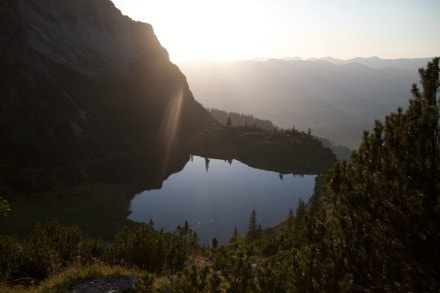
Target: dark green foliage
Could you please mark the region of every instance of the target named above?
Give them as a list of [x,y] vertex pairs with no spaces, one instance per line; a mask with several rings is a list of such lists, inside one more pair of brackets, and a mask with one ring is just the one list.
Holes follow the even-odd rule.
[[295,227],[299,227],[302,223],[307,211],[306,205],[304,201],[300,198],[299,200],[295,214],[295,216],[293,219],[293,224]]
[[208,287],[210,291],[208,291],[214,293],[218,293],[222,292],[222,289],[223,281],[219,272],[212,272],[208,281],[209,284]]
[[191,152],[196,155],[204,157],[216,158],[229,160],[236,159],[252,167],[284,173],[309,174],[324,173],[336,162],[336,158],[329,148],[324,147],[318,139],[303,132],[286,130],[282,132],[267,131],[255,128],[235,127],[217,127],[205,132],[190,146]]
[[[160,274],[165,272],[175,272],[183,269],[185,262],[189,256],[197,247],[197,236],[189,227],[187,223],[182,227],[178,227],[174,233],[168,233],[154,230],[153,226],[145,224],[132,229],[126,228],[122,229],[116,236],[112,246],[108,247],[104,242],[86,237],[79,228],[72,226],[64,226],[56,222],[43,225],[38,225],[28,237],[21,239],[14,237],[0,235],[0,282],[4,281],[8,282],[22,278],[28,278],[41,280],[73,264],[88,264],[100,261],[111,265],[116,264],[131,266],[136,266],[149,272]],[[147,278],[141,282],[145,288],[152,281]]]
[[173,287],[173,292],[192,292],[196,293],[201,292],[211,292],[207,290],[209,285],[208,279],[209,273],[209,268],[205,267],[200,269],[197,266],[193,265],[186,268],[181,272],[177,273],[177,280]]
[[5,281],[17,278],[23,276],[22,268],[27,259],[24,255],[24,251],[26,250],[26,246],[24,243],[20,243],[18,239],[14,237],[0,235],[0,281]]
[[215,251],[216,250],[218,249],[218,244],[219,246],[218,239],[214,237],[211,242],[211,249]]
[[0,216],[4,216],[7,215],[7,214],[10,210],[9,203],[4,198],[0,197]]
[[152,274],[147,273],[141,277],[136,283],[135,286],[136,292],[154,292],[153,289],[153,285],[155,281],[156,277]]
[[0,236],[0,280],[6,281],[21,278],[43,279],[51,274],[59,271],[60,269],[73,263],[90,263],[104,256],[107,248],[104,242],[88,238],[75,226],[67,227],[54,222],[43,225],[38,225],[30,235],[24,239],[20,239],[8,236]]
[[238,241],[239,237],[239,234],[237,228],[235,227],[232,235],[230,241],[230,243],[234,243],[234,242]]
[[246,233],[246,237],[247,241],[251,242],[257,240],[259,237],[259,233],[258,229],[256,211],[254,210],[252,210],[249,220],[248,229]]
[[[212,108],[207,110],[212,116],[214,118],[221,124],[227,126],[232,126],[232,121],[234,122],[234,126],[244,126],[245,128],[250,127],[259,128],[267,130],[273,130],[275,126],[272,122],[268,120],[264,120],[254,117],[251,115],[246,115],[232,112],[228,112],[221,110]],[[231,121],[231,125],[228,125],[228,121]]]
[[197,244],[196,234],[190,229],[186,221],[183,227],[178,226],[175,233],[169,233],[157,231],[150,225],[141,225],[133,229],[125,228],[116,235],[115,240],[111,249],[111,255],[118,263],[134,265],[149,272],[158,273],[165,271],[169,271],[174,272],[182,269],[188,257],[190,252],[194,249]]
[[199,267],[195,265],[190,265],[192,266],[187,267],[181,272],[178,273],[172,283],[171,288],[172,286],[171,292],[178,292],[184,293],[189,292],[200,293],[204,292],[211,293],[216,293],[225,292],[225,288],[227,288],[227,284],[226,284],[224,279],[219,272],[214,271],[208,266]]
[[181,239],[185,241],[186,245],[190,247],[194,247],[196,246],[198,241],[198,237],[197,233],[193,231],[190,227],[188,222],[186,221],[185,221],[183,226],[178,225],[176,229],[175,234]]
[[283,292],[288,292],[288,288],[292,288],[291,284],[293,275],[291,270],[287,265],[287,263],[267,263],[261,264],[258,270],[258,287],[260,290],[260,292],[274,293]]
[[439,59],[435,58],[425,69],[420,69],[421,83],[423,87],[422,94],[414,84],[412,90],[413,96],[407,111],[399,110],[386,118],[385,123],[377,121],[373,133],[365,133],[363,142],[358,152],[353,153],[352,164],[337,164],[328,178],[329,185],[327,196],[334,207],[337,230],[345,252],[352,260],[345,270],[354,275],[354,283],[363,286],[404,286],[410,289],[420,289],[427,290],[439,285],[438,281],[440,276],[437,268],[440,260],[440,233],[440,187],[439,180],[440,154],[439,107],[436,95],[439,84]]

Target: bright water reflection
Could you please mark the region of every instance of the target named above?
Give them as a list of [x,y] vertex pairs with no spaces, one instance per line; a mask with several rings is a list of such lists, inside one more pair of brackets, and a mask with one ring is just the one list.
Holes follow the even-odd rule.
[[192,228],[197,232],[200,238],[200,243],[206,244],[215,236],[223,243],[228,241],[235,226],[241,234],[246,231],[251,211],[255,209],[257,213],[257,220],[263,227],[269,227],[277,224],[286,218],[290,209],[295,210],[300,197],[306,202],[312,194],[315,182],[315,175],[306,175],[302,176],[289,174],[281,175],[277,173],[252,168],[238,161],[228,162],[221,160],[209,159],[209,170],[207,166],[207,161],[200,157],[194,157],[181,172],[173,175],[164,182],[162,189],[145,191],[135,196],[131,203],[130,221],[147,222],[152,219],[156,227],[171,231],[178,225],[182,225],[186,219]]

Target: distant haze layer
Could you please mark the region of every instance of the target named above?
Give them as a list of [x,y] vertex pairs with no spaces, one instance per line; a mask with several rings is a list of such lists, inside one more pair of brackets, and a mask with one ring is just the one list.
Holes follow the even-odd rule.
[[304,58],[328,56],[343,58],[378,56],[385,58],[411,58],[426,57],[436,54],[440,46],[440,27],[440,19],[438,15],[440,8],[440,1],[436,0],[413,1],[409,0],[390,0],[386,1],[372,0],[364,1],[342,0],[333,1],[323,0],[310,1],[306,0],[242,0],[238,1],[230,0],[215,1],[195,0],[166,0],[156,1],[134,0],[112,0],[121,11],[134,19],[152,24],[159,39],[169,52],[172,62],[203,58],[214,60],[235,60],[261,57],[280,58],[287,56],[300,56]]
[[384,60],[377,58],[356,58],[348,61],[330,58],[303,60],[293,59],[276,59],[227,62],[199,61],[185,62],[178,64],[187,77],[191,89],[196,99],[201,102],[204,106],[249,114],[263,119],[267,119],[284,128],[295,128],[306,131],[310,128],[313,134],[327,138],[334,142],[354,148],[359,144],[364,130],[372,128],[375,119],[382,119],[389,113],[406,105],[410,95],[411,84],[419,81],[417,69],[426,65],[428,58]]

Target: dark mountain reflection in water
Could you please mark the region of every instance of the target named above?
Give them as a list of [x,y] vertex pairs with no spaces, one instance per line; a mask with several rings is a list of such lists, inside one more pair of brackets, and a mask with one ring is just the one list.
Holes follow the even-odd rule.
[[303,175],[281,174],[252,168],[238,161],[229,162],[221,160],[200,158],[195,156],[185,167],[182,171],[169,177],[164,183],[160,190],[148,190],[137,194],[131,202],[131,213],[128,218],[133,221],[140,222],[147,222],[152,219],[156,227],[171,231],[177,226],[187,220],[192,228],[199,234],[201,244],[207,244],[213,237],[217,237],[223,243],[228,241],[235,226],[241,234],[246,231],[250,214],[253,208],[257,211],[257,220],[264,228],[276,225],[287,217],[290,209],[295,210],[300,197],[306,202],[313,193],[316,175]]

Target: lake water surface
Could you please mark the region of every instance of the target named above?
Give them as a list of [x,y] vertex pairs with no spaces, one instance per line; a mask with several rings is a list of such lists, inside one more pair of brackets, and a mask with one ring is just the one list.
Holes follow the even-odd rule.
[[201,244],[207,244],[215,236],[222,244],[228,241],[235,227],[242,233],[246,232],[252,210],[255,209],[257,214],[257,222],[261,224],[263,228],[274,226],[286,218],[290,209],[295,210],[300,198],[307,202],[313,193],[316,175],[301,175],[284,174],[252,168],[238,161],[231,162],[194,156],[186,165],[181,172],[171,175],[163,184],[161,190],[150,190],[137,194],[131,202],[129,219],[138,222],[147,222],[152,218],[156,228],[163,228],[168,231],[173,231],[177,225],[181,225],[187,220],[192,228],[199,234]]

